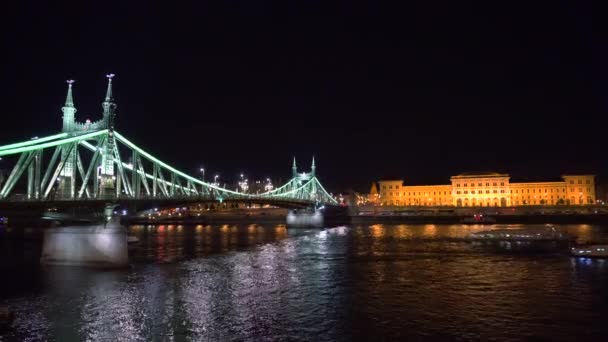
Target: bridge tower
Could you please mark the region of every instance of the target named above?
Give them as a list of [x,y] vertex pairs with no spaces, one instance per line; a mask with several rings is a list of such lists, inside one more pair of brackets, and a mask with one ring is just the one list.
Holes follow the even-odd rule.
[[[72,87],[73,87],[74,80],[67,80],[68,88],[65,103],[62,108],[63,116],[63,123],[62,132],[72,136],[76,136],[91,131],[103,129],[108,129],[109,131],[107,140],[100,146],[101,152],[101,160],[97,169],[97,174],[93,177],[94,187],[93,197],[105,198],[114,196],[117,188],[114,167],[115,162],[113,157],[115,153],[114,128],[114,121],[116,105],[114,102],[112,94],[112,80],[115,74],[107,74],[108,82],[105,98],[102,103],[103,113],[103,118],[96,122],[91,123],[88,119],[84,122],[78,122],[75,117],[77,110],[74,104]],[[76,191],[76,178],[78,161],[77,148],[71,145],[61,146],[61,160],[65,160],[59,176],[57,192],[55,197],[60,198],[74,198]]]
[[102,156],[101,165],[98,172],[100,184],[99,183],[100,198],[113,196],[115,194],[120,195],[116,192],[120,190],[120,186],[116,186],[115,181],[119,178],[115,176],[114,163],[114,159],[113,157],[116,147],[114,139],[114,124],[115,110],[117,106],[114,102],[112,94],[112,80],[115,75],[113,74],[109,74],[105,76],[108,78],[108,82],[106,94],[104,101],[102,104],[103,110],[103,120],[106,124],[109,131],[107,140],[102,149]]
[[[56,196],[60,198],[68,198],[73,197],[75,189],[76,167],[76,155],[75,151],[67,146],[63,146],[61,152],[61,156],[65,163],[59,177],[59,182]],[[72,90],[72,86],[75,80],[67,80],[68,88],[65,103],[61,110],[63,113],[63,125],[62,132],[67,133],[73,132],[75,128],[75,113],[78,111],[74,105]]]
[[72,132],[74,128],[73,128],[75,120],[75,114],[77,110],[74,105],[72,90],[72,86],[75,80],[67,80],[68,87],[67,94],[64,106],[62,107],[63,117],[63,127],[62,132]]

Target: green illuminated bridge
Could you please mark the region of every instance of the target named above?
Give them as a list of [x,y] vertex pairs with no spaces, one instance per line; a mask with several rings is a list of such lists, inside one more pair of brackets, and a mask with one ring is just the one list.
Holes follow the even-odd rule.
[[104,117],[98,121],[77,122],[75,118],[76,109],[72,93],[72,81],[68,81],[68,90],[65,104],[62,108],[63,116],[63,128],[61,133],[26,141],[0,146],[0,156],[4,163],[14,160],[14,166],[3,182],[0,178],[0,202],[71,203],[85,201],[163,200],[202,201],[240,201],[266,203],[281,206],[308,206],[318,204],[337,204],[336,200],[324,189],[316,176],[314,158],[311,173],[298,173],[294,159],[291,180],[278,188],[259,194],[249,194],[223,188],[214,183],[208,183],[187,174],[158,159],[129,140],[114,129],[115,105],[112,95],[112,74],[109,74],[106,97],[102,103]]

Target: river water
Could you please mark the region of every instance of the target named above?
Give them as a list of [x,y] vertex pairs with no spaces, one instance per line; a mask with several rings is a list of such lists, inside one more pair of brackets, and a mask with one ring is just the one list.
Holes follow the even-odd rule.
[[[128,270],[110,271],[37,266],[42,241],[1,228],[0,303],[14,311],[15,319],[8,330],[0,332],[0,340],[109,341],[189,340],[204,341],[248,341],[420,340],[608,340],[608,260],[570,258],[566,247],[549,244],[479,244],[451,240],[492,226],[436,225],[365,225],[317,230],[293,230],[281,225],[238,225],[198,226],[161,225],[157,226],[131,226],[130,232],[141,240],[130,249],[131,266]],[[608,241],[608,227],[585,225],[558,226],[583,242]]]

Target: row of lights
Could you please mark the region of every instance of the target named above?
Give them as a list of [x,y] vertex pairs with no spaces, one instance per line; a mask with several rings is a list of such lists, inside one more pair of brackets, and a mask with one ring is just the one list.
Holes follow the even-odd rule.
[[[240,176],[240,181],[238,182],[238,186],[237,191],[239,190],[245,193],[249,190],[249,188],[248,179],[245,178],[243,173],[241,173]],[[274,187],[271,182],[270,178],[266,178],[266,183],[264,187],[265,191],[269,191],[273,189],[274,189]],[[220,184],[219,184],[218,180],[220,176],[221,175],[217,174],[214,176],[214,180],[211,184],[219,187]],[[204,183],[205,179],[205,169],[201,167],[199,170],[201,173],[201,178]]]

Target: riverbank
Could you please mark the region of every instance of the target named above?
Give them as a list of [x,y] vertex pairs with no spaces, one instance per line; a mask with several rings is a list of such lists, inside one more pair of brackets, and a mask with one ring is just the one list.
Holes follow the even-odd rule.
[[200,224],[204,225],[215,224],[226,224],[249,223],[256,223],[261,224],[265,223],[274,224],[281,224],[286,222],[286,216],[258,216],[236,215],[209,215],[207,216],[177,217],[164,218],[154,219],[156,218],[138,217],[126,217],[121,220],[121,223],[127,225],[150,224]]
[[[476,222],[471,216],[457,215],[407,215],[360,215],[336,218],[328,217],[326,221],[333,225],[352,224],[392,223],[439,224],[608,224],[608,214],[600,214],[587,215],[581,214],[571,214],[569,215],[488,215]],[[142,217],[124,217],[122,223],[127,225],[142,224],[200,224],[204,225],[215,224],[240,224],[244,223],[269,224],[286,224],[286,216],[259,216],[237,215],[206,215],[208,216],[177,217],[157,219]]]
[[459,223],[468,224],[563,224],[604,224],[608,223],[608,214],[536,214],[514,215],[498,214],[500,215],[487,215],[478,221],[473,220],[471,215],[361,215],[351,216],[351,222],[356,224],[359,223],[416,223],[439,224],[455,224]]

